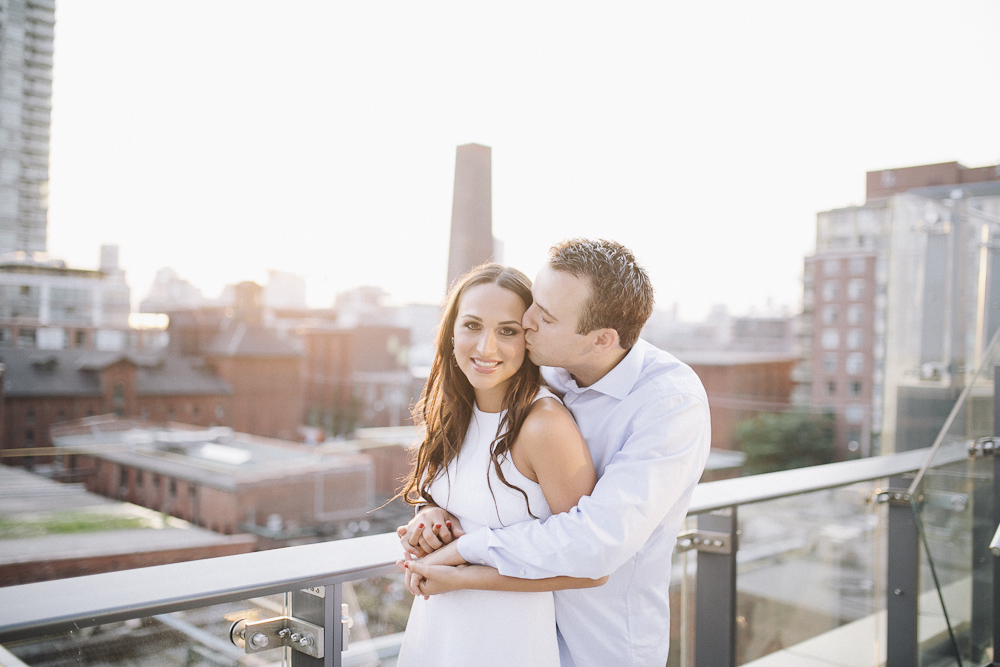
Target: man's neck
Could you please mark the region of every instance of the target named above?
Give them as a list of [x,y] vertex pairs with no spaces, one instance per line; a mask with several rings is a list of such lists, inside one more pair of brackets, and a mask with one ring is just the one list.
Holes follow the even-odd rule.
[[578,386],[583,387],[591,386],[603,378],[623,360],[629,351],[620,349],[604,356],[597,360],[592,364],[582,368],[567,369],[575,380]]

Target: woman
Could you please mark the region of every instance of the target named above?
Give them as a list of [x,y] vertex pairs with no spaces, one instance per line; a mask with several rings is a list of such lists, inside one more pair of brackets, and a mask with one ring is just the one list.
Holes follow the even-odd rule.
[[[410,504],[434,503],[456,517],[467,531],[484,525],[496,528],[569,510],[594,489],[596,476],[590,454],[568,411],[548,389],[541,387],[538,368],[527,358],[522,316],[532,302],[529,279],[517,270],[490,263],[473,269],[452,288],[438,333],[437,351],[427,386],[414,411],[415,422],[424,428],[424,438],[402,494]],[[563,577],[541,580],[526,580],[504,577],[489,568],[468,567],[460,587],[490,590],[457,590],[415,599],[397,664],[401,667],[420,665],[559,665],[552,590],[600,585],[602,581]],[[433,550],[427,540],[420,538],[424,552]],[[446,525],[428,526],[428,530],[447,531]]]

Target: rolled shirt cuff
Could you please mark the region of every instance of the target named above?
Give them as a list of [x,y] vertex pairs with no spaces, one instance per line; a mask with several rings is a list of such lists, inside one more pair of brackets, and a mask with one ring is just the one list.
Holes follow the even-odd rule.
[[481,528],[458,538],[457,547],[459,553],[466,562],[471,564],[486,565],[495,567],[488,559],[488,542],[490,534],[489,528]]

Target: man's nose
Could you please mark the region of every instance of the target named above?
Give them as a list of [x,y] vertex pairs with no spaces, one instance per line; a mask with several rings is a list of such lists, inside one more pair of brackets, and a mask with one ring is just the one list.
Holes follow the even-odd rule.
[[524,313],[522,317],[522,326],[526,329],[537,330],[535,314],[536,308],[533,303]]

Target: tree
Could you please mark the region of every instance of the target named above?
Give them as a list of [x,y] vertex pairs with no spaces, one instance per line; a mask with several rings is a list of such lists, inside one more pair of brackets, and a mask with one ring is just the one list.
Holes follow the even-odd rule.
[[750,475],[829,463],[834,460],[834,415],[830,413],[817,415],[798,412],[781,413],[760,413],[754,418],[742,421],[737,425],[735,435],[736,441],[746,455],[743,474]]

